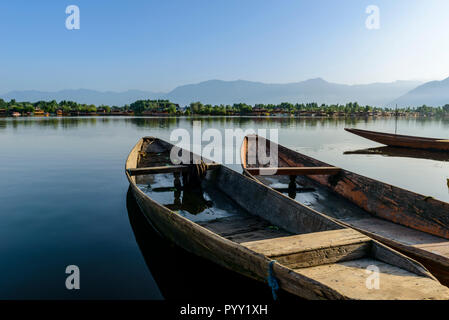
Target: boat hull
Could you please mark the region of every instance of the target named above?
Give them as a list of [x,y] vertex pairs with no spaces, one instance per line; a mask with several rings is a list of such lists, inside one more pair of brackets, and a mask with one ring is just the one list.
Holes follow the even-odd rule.
[[410,136],[402,135],[390,134],[365,130],[357,129],[353,129],[345,128],[345,130],[349,132],[362,137],[388,146],[421,149],[444,151],[449,151],[449,140],[441,139],[427,138]]
[[[338,175],[311,175],[306,178],[349,201],[373,216],[393,223],[429,234],[433,245],[418,244],[414,245],[399,241],[394,237],[394,233],[372,232],[367,224],[363,225],[337,219],[341,223],[385,244],[424,264],[442,283],[449,286],[449,231],[449,204],[430,197],[418,194],[342,169]],[[299,167],[327,167],[331,165],[299,153],[277,144],[279,160],[284,166]],[[249,171],[246,164],[246,155],[248,148],[248,140],[244,139],[241,150],[241,157],[244,174],[263,183],[263,178],[252,175]],[[420,240],[418,234],[412,234],[411,240]]]

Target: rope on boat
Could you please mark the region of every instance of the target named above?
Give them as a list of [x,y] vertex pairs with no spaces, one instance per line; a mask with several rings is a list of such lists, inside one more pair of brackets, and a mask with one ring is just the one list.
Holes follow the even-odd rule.
[[183,182],[184,186],[195,186],[200,185],[202,180],[205,178],[207,171],[207,165],[202,159],[199,163],[193,164],[187,164],[188,168],[187,172],[183,172]]
[[268,269],[268,278],[267,276],[268,285],[271,287],[272,291],[273,300],[277,300],[277,295],[276,293],[279,288],[279,285],[276,278],[274,277],[273,272],[273,266],[276,261],[277,260],[274,260],[270,261]]

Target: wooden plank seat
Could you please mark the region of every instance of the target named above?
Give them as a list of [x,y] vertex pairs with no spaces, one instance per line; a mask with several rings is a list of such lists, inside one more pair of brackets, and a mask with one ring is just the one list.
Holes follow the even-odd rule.
[[352,229],[340,229],[338,230],[326,231],[297,235],[265,240],[246,242],[240,244],[252,250],[265,255],[270,258],[290,268],[302,268],[358,259],[368,256],[371,249],[371,245],[370,238]]
[[[128,173],[132,176],[145,175],[150,174],[173,173],[180,173],[185,172],[188,170],[189,166],[185,165],[174,165],[172,166],[160,166],[150,167],[134,168],[128,169]],[[221,166],[220,164],[210,163],[211,164],[207,164],[207,170],[210,170],[215,169]]]
[[332,175],[336,174],[341,171],[341,168],[335,167],[265,167],[261,167],[259,168],[245,168],[249,173],[253,175],[294,175],[292,176],[299,175]]

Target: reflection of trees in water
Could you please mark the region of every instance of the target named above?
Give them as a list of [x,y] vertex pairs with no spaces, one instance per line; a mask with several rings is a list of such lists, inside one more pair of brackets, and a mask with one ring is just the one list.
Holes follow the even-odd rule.
[[[130,117],[108,116],[106,117],[45,117],[39,118],[35,117],[25,118],[0,118],[0,129],[26,127],[41,127],[57,129],[59,128],[68,129],[83,127],[93,127],[99,124],[117,125],[125,123],[141,128],[152,128],[171,129],[183,127],[189,130],[192,126],[193,121],[200,121],[203,128],[251,128],[255,129],[260,128],[302,128],[337,127],[353,126],[360,123],[369,124],[374,124],[377,122],[394,121],[394,118],[352,117],[333,118],[315,117],[305,118],[283,117],[227,117],[223,116],[205,117],[194,116],[190,117]],[[440,126],[444,128],[449,128],[449,118],[399,118],[399,126],[410,127],[414,126],[421,128],[431,126]]]
[[37,127],[54,128],[52,129],[65,128],[63,129],[77,128],[81,126],[95,126],[99,123],[106,123],[110,120],[106,118],[88,117],[71,117],[63,118],[51,117],[45,118],[22,118],[16,119],[0,120],[0,128],[12,127],[14,128],[23,127],[28,128]]
[[180,118],[176,117],[162,117],[156,118],[158,117],[137,117],[133,118],[129,118],[121,119],[128,123],[132,124],[138,127],[161,128],[165,129],[168,128],[178,127],[179,121],[180,123]]

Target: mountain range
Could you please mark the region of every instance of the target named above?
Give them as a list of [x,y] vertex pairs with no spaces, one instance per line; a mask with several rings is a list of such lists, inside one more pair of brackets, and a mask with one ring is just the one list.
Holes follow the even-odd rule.
[[443,106],[449,103],[449,77],[441,81],[433,81],[425,83],[412,90],[404,95],[393,101],[393,104],[397,104],[403,106],[419,106],[423,105],[432,106]]
[[350,85],[333,83],[319,78],[294,83],[280,84],[271,84],[241,80],[231,81],[211,80],[198,83],[179,86],[167,93],[163,93],[138,90],[130,90],[122,92],[116,92],[108,91],[104,92],[86,89],[64,90],[53,92],[47,92],[31,90],[27,91],[12,91],[0,96],[4,100],[28,101],[33,102],[41,100],[70,100],[80,103],[102,105],[100,104],[121,106],[142,99],[168,99],[183,106],[195,101],[200,101],[204,104],[230,104],[243,102],[248,104],[265,103],[263,104],[287,102],[297,103],[304,103],[313,102],[331,104],[342,104],[355,101],[362,105],[385,106],[391,106],[397,103],[400,106],[416,106],[424,104],[436,106],[449,103],[449,78],[442,81],[434,81],[426,83],[415,81],[397,81],[389,83],[377,83],[357,85]]

